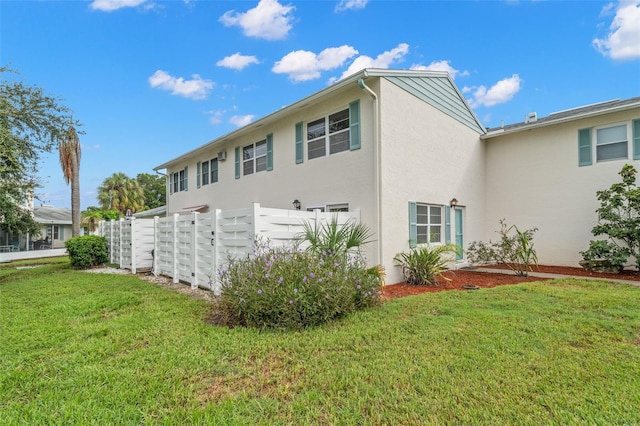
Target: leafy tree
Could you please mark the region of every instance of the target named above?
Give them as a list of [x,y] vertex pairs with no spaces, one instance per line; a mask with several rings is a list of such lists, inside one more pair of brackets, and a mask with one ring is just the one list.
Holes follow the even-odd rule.
[[130,178],[120,171],[107,178],[103,182],[98,188],[98,200],[101,204],[101,207],[106,210],[117,210],[121,215],[125,215],[127,210],[134,212],[138,211],[144,208],[145,202],[143,189],[135,179]]
[[119,217],[119,213],[114,210],[103,210],[99,208],[94,206],[89,206],[86,211],[82,212],[82,217],[81,224],[84,226],[92,233],[96,231],[99,222],[105,220],[117,220]]
[[81,154],[81,149],[79,139],[75,129],[72,124],[68,129],[65,140],[60,140],[58,146],[61,165],[64,179],[67,184],[71,184],[71,200],[72,222],[72,237],[80,236],[80,202],[79,179],[79,170]]
[[[620,248],[628,260],[629,256],[635,258],[636,268],[640,271],[640,189],[636,183],[636,170],[631,164],[625,164],[619,173],[622,182],[614,183],[609,189],[597,191],[597,198],[601,206],[596,210],[599,218],[598,223],[591,231],[594,236],[606,235],[609,239],[612,246],[616,246]],[[620,250],[614,250],[619,254]]]
[[14,71],[5,66],[0,66],[0,227],[9,233],[37,233],[39,228],[30,210],[26,207],[33,197],[33,193],[38,184],[36,177],[37,165],[42,153],[51,151],[55,144],[64,137],[66,129],[69,123],[80,125],[72,121],[70,110],[62,104],[60,99],[47,95],[42,88],[11,80],[6,76]]
[[152,209],[166,205],[166,182],[164,177],[146,173],[141,173],[136,176],[136,180],[143,189],[146,209]]

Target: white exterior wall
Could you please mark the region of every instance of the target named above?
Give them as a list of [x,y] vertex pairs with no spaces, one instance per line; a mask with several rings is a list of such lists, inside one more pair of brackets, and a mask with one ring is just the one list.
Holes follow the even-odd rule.
[[[359,209],[361,214],[361,222],[375,230],[373,148],[372,105],[367,94],[354,83],[353,87],[322,102],[315,102],[271,126],[261,126],[249,135],[228,142],[224,145],[217,144],[207,153],[174,166],[167,173],[176,172],[188,165],[188,190],[168,195],[167,212],[168,216],[186,207],[207,204],[210,211],[214,209],[234,209],[257,203],[265,207],[288,209],[293,209],[292,202],[296,199],[302,203],[302,210],[319,205],[348,203],[351,211]],[[353,151],[346,151],[324,157],[307,160],[306,136],[304,146],[304,162],[300,164],[295,163],[295,124],[302,121],[305,136],[307,122],[320,118],[347,108],[355,99],[360,99],[361,148]],[[268,133],[273,133],[273,170],[256,173],[235,179],[235,148],[264,140]],[[197,162],[209,160],[225,149],[227,153],[227,160],[219,163],[219,182],[197,187]],[[366,254],[370,263],[376,263],[377,245],[373,243],[367,246]]]
[[[393,264],[393,257],[400,252],[409,250],[409,230],[408,201],[448,206],[453,197],[464,210],[463,231],[465,247],[470,241],[482,238],[484,230],[484,147],[477,132],[427,104],[393,84],[383,79],[381,84],[382,188],[383,257],[387,275],[387,282],[391,284],[402,281],[401,269]],[[451,236],[454,243],[454,222],[452,213],[451,223],[452,229]]]
[[[599,206],[596,196],[596,191],[609,188],[611,184],[621,181],[618,173],[626,162],[640,170],[640,160],[616,160],[597,163],[593,155],[593,165],[578,167],[578,129],[617,124],[640,118],[640,109],[559,124],[492,138],[486,141],[487,163],[487,206],[486,239],[495,239],[500,219],[505,218],[508,224],[515,224],[522,230],[536,227],[540,229],[533,236],[540,264],[576,266],[581,258],[579,251],[587,249],[589,241],[594,238],[590,231],[597,222],[596,210]],[[631,127],[627,134],[631,145]]]

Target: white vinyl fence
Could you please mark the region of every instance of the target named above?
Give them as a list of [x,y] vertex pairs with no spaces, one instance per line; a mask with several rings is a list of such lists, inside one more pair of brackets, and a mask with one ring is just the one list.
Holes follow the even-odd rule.
[[252,252],[255,240],[259,238],[270,241],[271,245],[290,245],[303,230],[303,222],[313,225],[337,217],[339,225],[351,221],[359,222],[359,211],[334,213],[325,213],[318,210],[312,212],[265,208],[256,203],[250,208],[231,210],[215,210],[207,213],[175,214],[167,218],[139,219],[134,218],[100,222],[99,233],[106,238],[111,262],[136,273],[140,270],[150,270],[157,275],[165,275],[171,277],[174,283],[183,282],[191,284],[192,288],[204,288],[219,293],[218,272],[229,257],[243,256]]

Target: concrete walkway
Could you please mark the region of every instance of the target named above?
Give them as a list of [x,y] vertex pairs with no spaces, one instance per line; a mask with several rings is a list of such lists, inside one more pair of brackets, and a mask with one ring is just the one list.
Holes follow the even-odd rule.
[[[640,288],[640,281],[625,280],[621,279],[611,278],[607,278],[591,277],[575,275],[565,275],[549,273],[537,272],[533,271],[528,273],[528,276],[532,277],[556,279],[557,278],[570,278],[592,280],[608,281],[629,284]],[[496,273],[500,273],[505,274],[514,273],[510,270],[500,269],[467,267],[468,268],[461,268],[461,270],[466,270],[474,272]]]

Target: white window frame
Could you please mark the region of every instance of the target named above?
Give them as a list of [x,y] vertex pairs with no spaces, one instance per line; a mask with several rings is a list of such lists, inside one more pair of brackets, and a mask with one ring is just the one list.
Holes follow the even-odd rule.
[[[445,237],[444,226],[445,228],[445,210],[444,206],[425,203],[416,203],[416,242],[418,245],[425,244],[443,244]],[[439,223],[433,222],[432,210],[437,210],[439,210],[439,215],[440,219]],[[433,238],[437,229],[439,235],[439,239]],[[420,214],[420,210],[426,208],[426,216],[424,213]]]
[[[265,139],[242,147],[242,172],[243,176],[249,175],[267,170],[267,140]],[[259,149],[265,151],[257,154]]]
[[[307,159],[310,160],[318,158],[322,158],[331,155],[350,150],[350,137],[351,139],[350,128],[351,120],[349,106],[327,115],[323,117],[312,120],[306,123],[306,137]],[[323,154],[311,156],[318,148],[312,149],[309,145],[316,143],[323,147]],[[332,139],[335,141],[336,137],[340,137],[345,134],[347,135],[346,141],[342,140],[340,144],[331,145]],[[311,138],[310,125],[319,126],[317,130],[318,136]],[[330,118],[346,113],[346,119],[343,118],[332,123]],[[322,145],[320,142],[324,142]]]
[[318,205],[307,207],[306,211],[312,211],[319,210],[322,212],[348,212],[350,211],[348,203],[333,203],[335,204],[330,204]]
[[[593,128],[592,137],[593,152],[596,163],[623,160],[629,159],[630,155],[630,149],[631,147],[629,135],[632,130],[629,122],[623,122],[621,123],[616,123],[599,126]],[[599,144],[598,141],[598,132],[605,129],[614,128],[617,127],[625,127],[625,140],[610,142]],[[624,142],[626,149],[626,153],[624,157],[619,157],[603,159],[600,159],[598,148],[609,145],[623,144]]]

